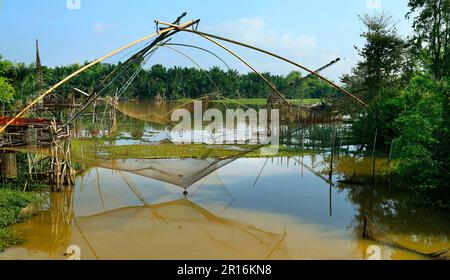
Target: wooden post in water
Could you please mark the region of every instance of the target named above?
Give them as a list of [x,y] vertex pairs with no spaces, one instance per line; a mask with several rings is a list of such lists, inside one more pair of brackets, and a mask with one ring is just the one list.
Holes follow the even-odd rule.
[[[35,153],[37,149],[38,137],[38,129],[33,127],[34,126],[29,126],[27,130],[25,132],[25,139],[27,146],[28,150],[27,150],[28,172],[28,181],[26,185],[27,186],[32,183],[33,179],[33,174],[36,170],[35,161],[35,157],[36,159]],[[26,190],[26,187],[23,189]]]
[[377,139],[378,131],[378,130],[376,127],[375,133],[373,146],[372,157],[373,161],[372,166],[372,172],[373,178],[375,181],[376,165],[376,159],[375,155]]
[[118,104],[119,100],[119,98],[116,90],[116,92],[111,105],[111,120],[110,125],[111,123],[110,129],[110,133],[112,133],[116,131],[117,127],[117,112],[116,108]]
[[373,230],[371,224],[371,222],[368,216],[366,215],[364,216],[363,231],[363,237],[364,239],[373,241],[375,240]]
[[50,174],[50,182],[52,189],[53,192],[61,190],[60,189],[60,180],[59,182],[60,174],[60,161],[58,153],[58,148],[56,143],[52,143],[51,150]]
[[303,130],[302,133],[302,159],[301,174],[303,179],[304,177],[304,167],[303,163],[304,165],[305,149],[305,135]]
[[332,200],[332,189],[333,191],[332,185],[332,181],[330,181],[329,192],[329,213],[331,218],[333,215]]
[[2,152],[1,154],[0,152],[1,168],[1,177],[3,180],[8,179],[13,179],[17,178],[17,164],[16,153],[14,152]]
[[329,182],[330,185],[329,190],[329,209],[330,217],[334,216],[333,215],[332,208],[332,195],[333,177],[333,166],[334,160],[335,146],[337,129],[335,126],[332,139],[332,143],[331,158],[330,163]]
[[329,181],[332,182],[333,170],[334,155],[335,151],[336,132],[336,127],[333,132],[332,143],[331,157],[330,164]]
[[[50,149],[51,149],[50,166],[50,172],[49,176],[50,180],[50,183],[52,187],[52,191],[60,191],[63,185],[73,185],[75,180],[75,173],[72,167],[71,158],[71,142],[69,138],[64,140],[58,139],[57,132],[59,128],[55,122],[53,122],[51,127],[53,135],[52,143]],[[71,135],[69,126],[63,129],[67,129],[66,134]]]
[[95,101],[93,102],[92,117],[92,124],[94,128],[96,124],[95,125],[96,121],[96,111],[97,101]]
[[341,138],[339,147],[338,152],[338,161],[340,158],[340,154],[343,146],[344,134],[346,131],[347,130],[342,131],[341,129]]

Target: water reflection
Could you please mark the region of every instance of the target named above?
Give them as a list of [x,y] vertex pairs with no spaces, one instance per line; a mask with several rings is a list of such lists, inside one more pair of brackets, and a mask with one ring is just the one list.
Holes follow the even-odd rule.
[[[403,197],[383,186],[347,185],[337,182],[339,175],[334,175],[331,189],[318,163],[325,160],[326,156],[315,155],[291,158],[257,159],[239,159],[218,169],[190,186],[187,199],[179,187],[166,182],[123,171],[100,168],[93,168],[78,178],[75,188],[62,193],[50,194],[48,207],[32,220],[16,227],[28,239],[25,244],[6,251],[0,258],[61,259],[66,247],[74,243],[81,247],[84,259],[263,259],[267,258],[284,259],[358,259],[367,257],[367,250],[370,245],[381,245],[361,239],[362,216],[368,214],[382,231],[403,244],[425,252],[431,252],[447,246],[450,226],[447,214],[418,208],[412,208],[402,205]],[[388,246],[381,246],[383,259],[417,259],[423,256]]]
[[[379,231],[407,247],[423,252],[432,252],[449,246],[450,222],[448,213],[418,207],[409,203],[410,194],[402,192],[394,183],[384,181],[373,175],[373,159],[361,157],[350,153],[361,148],[352,144],[347,132],[347,124],[329,124],[282,126],[281,144],[312,153],[291,157],[259,158],[245,158],[245,151],[236,150],[232,157],[195,159],[110,159],[105,155],[78,177],[75,186],[63,192],[48,194],[48,204],[42,212],[31,220],[15,227],[26,239],[25,244],[9,249],[0,255],[0,259],[63,259],[66,247],[74,243],[82,248],[82,259],[322,259],[364,259],[368,257],[368,248],[372,245],[380,246],[382,259],[421,259],[422,255],[361,239],[363,218],[368,215]],[[169,134],[164,122],[150,114],[153,119],[139,120],[118,114],[117,130],[110,135],[105,145],[117,146],[161,141]],[[388,164],[386,159],[376,158],[375,175],[384,173]],[[139,107],[141,119],[147,116],[150,109],[143,105]],[[80,137],[88,130],[79,127]],[[170,109],[163,106],[160,116]],[[336,154],[330,156],[334,142]],[[134,110],[132,106],[123,110]]]

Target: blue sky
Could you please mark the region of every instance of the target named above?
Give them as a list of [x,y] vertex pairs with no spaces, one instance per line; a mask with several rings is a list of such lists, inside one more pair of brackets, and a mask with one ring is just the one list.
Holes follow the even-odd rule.
[[[66,0],[0,0],[0,54],[13,61],[30,63],[34,61],[34,40],[39,37],[41,46],[41,58],[44,65],[52,66],[79,63],[97,58],[127,43],[154,32],[155,28],[154,20],[172,21],[184,11],[188,12],[186,19],[201,18],[200,30],[226,36],[279,53],[307,66],[315,69],[340,56],[345,60],[322,73],[336,81],[343,74],[349,72],[358,58],[353,46],[362,44],[359,34],[362,30],[357,14],[380,12],[379,6],[370,5],[367,0],[290,0],[270,1],[260,0],[196,1],[176,0],[169,1],[129,0],[80,0],[81,9],[68,9]],[[268,71],[279,74],[290,73],[294,68],[276,60],[233,46],[232,48],[244,57],[260,71]],[[410,25],[404,17],[407,11],[407,0],[371,0],[381,3],[381,9],[394,16],[399,25],[399,32],[406,37],[410,31]],[[211,49],[225,59],[233,67],[244,73],[247,69],[227,54],[192,34],[181,34],[174,37],[173,42],[194,44]],[[190,61],[169,49],[161,49],[152,58],[148,65],[159,63],[169,66],[194,66]],[[213,57],[191,49],[180,49],[206,68],[221,64]]]

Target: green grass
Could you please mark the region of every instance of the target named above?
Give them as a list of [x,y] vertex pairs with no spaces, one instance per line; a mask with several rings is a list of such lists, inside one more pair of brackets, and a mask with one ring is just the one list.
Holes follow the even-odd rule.
[[296,105],[312,105],[321,103],[321,99],[304,99],[302,100],[291,100],[292,103]]
[[224,103],[228,105],[239,104],[237,103],[247,106],[265,106],[267,103],[267,99],[261,98],[251,98],[247,99],[231,99],[227,100],[227,99],[216,100],[213,102],[218,103]]
[[[227,105],[237,104],[238,103],[247,106],[264,106],[268,103],[266,98],[243,98],[241,99],[228,99],[214,100],[215,103],[224,103]],[[322,101],[319,99],[305,99],[301,100],[291,100],[292,103],[296,105],[311,105],[320,103]],[[190,99],[187,98],[183,99],[176,100],[184,103],[193,101],[193,99]]]
[[256,146],[242,145],[212,145],[192,144],[180,145],[170,144],[148,145],[134,145],[114,146],[104,145],[105,141],[87,140],[73,140],[72,145],[72,155],[73,161],[84,163],[88,165],[93,164],[94,166],[96,160],[101,159],[147,159],[170,158],[226,158],[236,156],[243,153],[243,151],[229,148],[234,147],[239,147],[247,150],[255,147],[255,150],[243,155],[244,158],[269,157],[285,157],[298,156],[307,153],[311,153],[311,151],[303,151],[300,149],[292,149],[285,147],[280,147],[276,155],[267,156],[261,155],[261,151]]
[[26,207],[31,205],[38,207],[42,203],[42,199],[38,194],[34,193],[26,193],[16,190],[4,189],[0,189],[0,252],[6,248],[17,244],[21,242],[21,240],[19,236],[10,226],[16,223],[22,222],[25,218],[21,216],[21,210]]

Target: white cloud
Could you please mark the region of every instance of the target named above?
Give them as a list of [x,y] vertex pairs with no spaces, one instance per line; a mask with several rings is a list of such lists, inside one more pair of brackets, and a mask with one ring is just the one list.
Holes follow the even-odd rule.
[[92,31],[96,33],[103,33],[109,30],[111,27],[110,25],[99,23],[95,23],[93,27],[92,26]]
[[[257,17],[254,18],[246,18],[233,21],[224,22],[216,26],[206,27],[207,31],[223,35],[227,37],[269,50],[298,62],[314,70],[322,66],[339,57],[339,50],[334,47],[320,47],[314,34],[296,33],[292,31],[276,30],[267,26],[263,18]],[[286,73],[293,70],[298,70],[287,64],[262,57],[250,56],[246,55],[252,64],[262,71],[269,71],[275,73]],[[332,70],[327,72],[332,79],[337,79],[343,72],[338,73]],[[342,67],[339,67],[342,72]]]
[[317,45],[315,36],[306,34],[301,34],[297,35],[290,33],[284,33],[276,31],[277,30],[267,28],[263,18],[251,18],[249,19],[241,19],[236,21],[221,23],[217,29],[221,33],[229,33],[231,32],[234,37],[242,41],[258,46],[263,46],[270,49],[279,49],[287,51],[296,56],[303,56],[310,55],[313,51],[317,49]]

